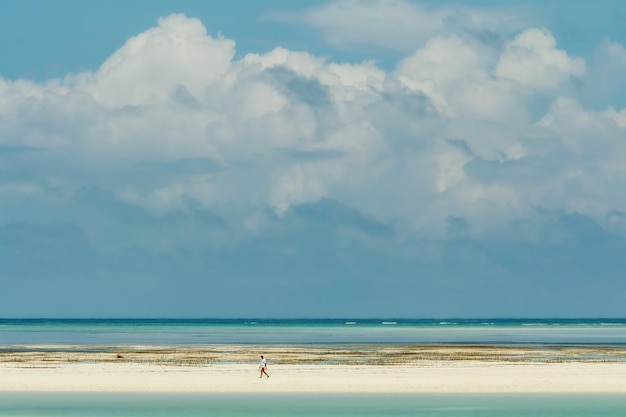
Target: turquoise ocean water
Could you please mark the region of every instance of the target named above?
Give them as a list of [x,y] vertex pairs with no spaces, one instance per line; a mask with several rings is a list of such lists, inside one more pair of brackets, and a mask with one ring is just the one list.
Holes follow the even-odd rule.
[[[209,320],[133,319],[99,320],[0,319],[0,350],[28,349],[34,346],[49,345],[77,345],[100,346],[144,344],[181,346],[223,344],[376,344],[485,344],[626,345],[626,319],[548,319],[411,320],[405,319],[277,320],[257,319]],[[588,416],[609,417],[626,416],[626,395],[606,394],[568,395],[556,394],[528,395],[493,394],[477,395],[418,395],[273,394],[267,395],[243,394],[212,394],[50,393],[0,393],[0,416],[129,416],[239,416],[337,416],[430,416],[445,417],[502,416],[515,417]]]
[[493,344],[626,344],[626,319],[444,319],[411,320],[406,319],[183,319],[0,319],[0,346],[44,344],[84,344],[88,345],[113,344],[195,345],[210,344],[330,344],[343,343],[434,344],[476,343]]
[[223,395],[201,394],[158,394],[82,393],[78,394],[58,393],[24,393],[14,394],[0,393],[0,415],[7,417],[27,416],[64,417],[146,416],[155,417],[167,416],[274,417],[313,416],[328,417],[387,417],[608,417],[624,417],[626,410],[626,396],[612,395],[448,395],[286,395],[271,394],[267,395],[233,394]]

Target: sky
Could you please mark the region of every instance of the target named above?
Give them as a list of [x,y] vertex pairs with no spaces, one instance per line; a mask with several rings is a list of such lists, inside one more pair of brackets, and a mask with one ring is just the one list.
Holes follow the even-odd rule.
[[398,0],[264,1],[136,0],[87,2],[76,0],[3,0],[0,18],[0,317],[320,317],[476,318],[483,317],[626,317],[626,27],[626,4],[619,0],[541,2]]

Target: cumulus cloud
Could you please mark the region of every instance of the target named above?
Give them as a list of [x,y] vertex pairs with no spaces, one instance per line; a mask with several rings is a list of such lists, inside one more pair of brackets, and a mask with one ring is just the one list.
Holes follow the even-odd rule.
[[564,82],[574,77],[581,77],[585,74],[586,68],[584,60],[576,57],[569,57],[565,51],[556,49],[556,40],[548,30],[530,29],[520,34],[507,44],[501,56],[496,69],[496,74],[500,77],[510,79],[519,83],[524,87],[542,90],[556,88]]
[[214,82],[228,70],[234,54],[235,41],[208,36],[205,28],[199,20],[178,14],[158,19],[158,26],[128,40],[125,45],[108,58],[94,76],[94,82],[85,89],[99,102],[109,107],[120,107],[162,102],[177,86],[183,86],[192,96],[201,96],[207,86]]
[[[295,207],[328,199],[359,210],[377,220],[421,237],[446,237],[452,219],[463,226],[463,235],[493,234],[539,207],[584,213],[611,229],[607,214],[626,211],[626,201],[612,191],[621,185],[625,110],[608,106],[600,111],[587,110],[576,98],[567,97],[569,79],[585,76],[586,62],[559,48],[553,35],[547,29],[527,28],[509,36],[490,15],[465,9],[473,27],[488,27],[506,37],[502,43],[478,37],[449,8],[427,9],[402,1],[340,1],[309,11],[310,20],[336,12],[337,19],[383,31],[387,24],[421,28],[414,36],[424,40],[389,72],[372,62],[346,63],[282,48],[234,59],[235,41],[210,35],[199,20],[176,14],[159,19],[156,26],[130,39],[97,70],[43,83],[0,80],[0,145],[6,148],[40,148],[38,160],[56,161],[56,174],[41,181],[55,184],[58,196],[71,196],[84,187],[95,185],[109,189],[121,200],[158,214],[189,211],[195,205],[211,210],[247,230],[260,230],[267,208],[282,217]],[[34,183],[16,179],[0,182],[0,195],[35,195],[46,191]],[[540,100],[548,111],[537,119],[535,107]],[[23,165],[45,177],[32,159]],[[137,167],[162,167],[153,175]],[[382,9],[392,18],[389,23],[378,18]],[[610,46],[614,56],[620,56],[620,45]],[[341,17],[356,10],[360,13],[347,20]],[[70,160],[74,170],[58,168]],[[612,184],[603,188],[592,184]]]
[[[26,300],[41,300],[41,314],[76,312],[54,304],[63,284],[85,303],[82,314],[109,313],[112,298],[123,313],[159,315],[174,296],[186,301],[172,312],[179,315],[371,315],[376,304],[386,308],[380,315],[452,315],[446,301],[456,289],[459,314],[526,314],[532,301],[532,314],[580,313],[580,302],[562,301],[562,287],[575,285],[577,300],[594,298],[593,314],[620,314],[624,298],[621,254],[626,246],[626,198],[618,191],[624,187],[626,111],[617,93],[593,89],[610,74],[615,83],[623,82],[624,46],[607,40],[589,61],[575,56],[546,28],[536,28],[510,17],[510,11],[485,12],[475,8],[424,7],[410,1],[335,1],[293,17],[317,26],[343,47],[360,43],[403,51],[393,68],[380,68],[373,56],[364,62],[346,62],[281,47],[235,59],[235,40],[209,34],[199,20],[176,14],[160,18],[154,26],[130,39],[97,69],[44,82],[0,80],[0,266],[15,284],[0,305],[12,314],[34,314]],[[267,290],[290,303],[253,308],[261,279]],[[599,91],[591,105],[589,90]],[[137,308],[137,299],[151,299]]]

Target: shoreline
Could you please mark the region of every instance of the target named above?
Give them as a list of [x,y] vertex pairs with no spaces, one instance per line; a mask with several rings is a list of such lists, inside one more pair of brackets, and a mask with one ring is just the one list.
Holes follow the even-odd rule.
[[[61,346],[38,345],[34,346],[5,346],[0,348],[0,392],[53,392],[129,392],[284,393],[607,393],[626,393],[626,346],[557,346],[553,345],[523,346],[464,345],[460,346],[401,345],[282,345],[140,346],[89,346],[83,345]],[[270,378],[259,379],[258,360],[260,353],[268,359]]]
[[260,354],[271,357],[274,364],[287,365],[317,365],[322,364],[345,365],[422,365],[439,361],[454,361],[516,363],[558,363],[563,362],[626,363],[626,345],[542,344],[508,345],[478,344],[438,345],[412,344],[329,344],[241,345],[231,344],[193,345],[47,345],[26,345],[0,346],[0,363],[55,364],[88,362],[115,363],[141,363],[155,365],[200,366],[207,365],[256,363]]

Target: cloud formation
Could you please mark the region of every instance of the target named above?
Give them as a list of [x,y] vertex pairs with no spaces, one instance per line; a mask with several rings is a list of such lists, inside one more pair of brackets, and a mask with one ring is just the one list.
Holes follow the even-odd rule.
[[[198,161],[193,172],[179,172],[148,185],[142,181],[101,179],[125,200],[160,211],[181,209],[186,197],[211,207],[226,203],[257,206],[269,205],[282,214],[294,204],[310,203],[326,197],[345,202],[382,219],[405,218],[420,231],[422,218],[443,227],[448,216],[466,218],[478,233],[495,220],[492,215],[505,211],[516,217],[535,206],[566,210],[577,209],[601,222],[603,214],[569,206],[566,194],[559,203],[553,202],[554,188],[568,181],[553,175],[569,176],[576,170],[581,181],[605,183],[596,170],[589,171],[565,158],[560,172],[530,184],[521,170],[519,179],[505,175],[508,165],[524,166],[525,162],[557,158],[595,148],[595,158],[617,158],[622,152],[618,139],[623,132],[623,110],[586,111],[574,98],[562,95],[572,81],[585,75],[585,61],[559,49],[548,29],[527,29],[497,48],[469,35],[436,36],[401,62],[394,72],[384,72],[372,63],[340,64],[302,52],[294,52],[279,48],[263,55],[251,54],[235,62],[233,40],[211,37],[197,19],[173,15],[159,20],[159,25],[131,39],[96,71],[38,84],[23,80],[2,82],[3,147],[31,147],[50,154],[92,161],[107,168],[112,164],[123,170],[148,162],[171,163],[190,158],[207,161],[204,169]],[[36,184],[5,180],[4,191],[18,194],[37,193]],[[594,196],[592,203],[606,213],[624,208],[607,203],[615,198]],[[492,173],[486,178],[469,174],[467,166],[490,163]],[[551,106],[541,118],[534,121],[532,108],[539,97]],[[602,165],[608,161],[594,159],[587,164]],[[408,194],[393,192],[397,189],[412,190]],[[601,128],[601,144],[595,137]],[[604,175],[621,175],[619,170]]]
[[[570,241],[579,223],[567,223],[568,216],[581,216],[599,227],[599,235],[626,235],[626,200],[618,191],[624,184],[626,110],[608,104],[601,110],[587,108],[577,86],[596,83],[586,61],[559,48],[558,41],[547,28],[503,28],[502,14],[444,8],[430,10],[400,1],[339,1],[305,13],[305,18],[338,42],[390,46],[395,40],[380,33],[400,33],[412,42],[396,46],[403,50],[414,48],[389,72],[372,62],[340,63],[305,52],[280,48],[235,59],[235,40],[209,35],[200,21],[177,13],[158,20],[157,25],[130,39],[95,71],[42,82],[0,79],[0,208],[7,245],[14,252],[32,245],[42,252],[53,234],[77,243],[74,249],[96,264],[103,262],[102,253],[111,253],[124,264],[124,248],[146,254],[145,262],[163,251],[173,254],[167,268],[184,268],[198,246],[215,251],[195,267],[215,268],[219,261],[245,252],[249,260],[274,256],[253,245],[267,243],[305,265],[333,254],[304,255],[298,251],[319,250],[312,247],[292,247],[294,233],[302,233],[323,246],[326,238],[348,247],[332,277],[349,276],[354,255],[376,253],[408,271],[415,262],[425,262],[432,277],[456,274],[472,263],[487,275],[473,277],[487,286],[490,274],[507,276],[494,242],[509,241],[521,245],[555,247]],[[602,46],[613,66],[624,65],[624,46],[613,43]],[[439,261],[457,250],[459,257],[442,270]],[[484,248],[457,246],[466,239],[484,243]],[[415,285],[395,275],[401,289]],[[493,258],[472,257],[474,250]],[[484,35],[485,31],[498,35],[498,41]],[[236,278],[222,289],[232,291]],[[57,229],[27,224],[54,224]],[[134,274],[149,274],[138,265]],[[15,267],[15,274],[24,273],[23,266]],[[368,265],[383,270],[373,259]]]
[[339,48],[377,48],[410,52],[421,46],[432,37],[447,33],[472,33],[495,41],[503,33],[520,29],[528,18],[528,13],[520,8],[504,10],[473,7],[456,4],[452,6],[442,5],[434,7],[419,3],[402,0],[337,0],[298,13],[282,14],[275,16],[278,20],[284,20],[308,25],[319,30],[327,43]]
[[[620,173],[619,163],[606,164],[622,155],[623,110],[587,111],[567,92],[572,82],[585,76],[585,61],[560,49],[548,29],[528,28],[497,47],[468,34],[437,34],[401,62],[393,72],[385,72],[372,63],[341,64],[307,54],[278,48],[265,54],[251,54],[238,61],[233,60],[235,44],[231,39],[210,37],[199,20],[175,14],[158,20],[158,26],[133,37],[95,72],[69,75],[65,79],[39,84],[24,80],[2,81],[3,147],[32,147],[61,158],[80,158],[104,169],[112,165],[123,171],[144,163],[179,164],[191,158],[207,161],[190,172],[172,170],[170,175],[152,181],[102,177],[102,184],[126,201],[159,212],[182,210],[192,200],[207,208],[233,204],[254,212],[268,205],[281,215],[294,205],[314,202],[322,198],[336,199],[387,222],[399,218],[413,225],[416,233],[442,234],[449,216],[466,219],[475,233],[498,227],[536,207],[578,211],[602,223],[607,212],[625,209],[610,193],[605,196],[565,195],[555,202],[553,187],[572,182],[577,189],[584,182],[602,183]],[[46,193],[45,187],[22,181],[5,181],[4,192],[18,195]],[[539,165],[561,166],[541,174],[519,169]],[[537,100],[552,103],[544,115],[534,119]],[[86,185],[79,182],[57,190],[69,195]],[[414,7],[398,1],[385,7]],[[327,7],[357,7],[352,4],[335,3]],[[491,166],[489,174],[477,171],[480,166]],[[509,166],[517,166],[517,175],[508,175]],[[576,161],[584,156],[590,158],[583,167]],[[607,49],[619,57],[619,45]],[[563,163],[540,162],[564,157]],[[527,176],[540,177],[529,183]]]

